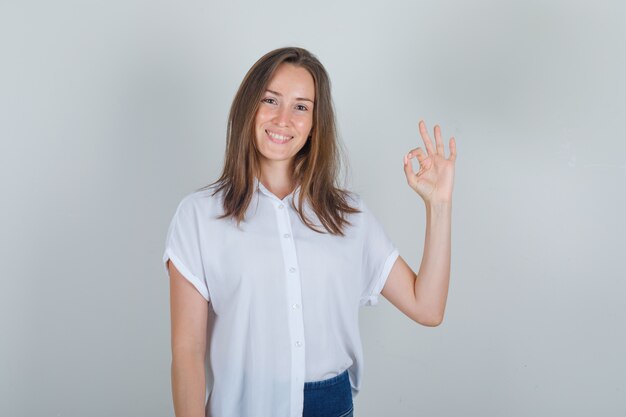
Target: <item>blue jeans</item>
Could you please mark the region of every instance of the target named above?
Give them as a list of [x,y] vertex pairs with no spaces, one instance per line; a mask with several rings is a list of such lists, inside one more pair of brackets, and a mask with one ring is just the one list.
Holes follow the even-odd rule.
[[303,417],[353,417],[353,406],[351,386],[347,369],[344,372],[332,378],[320,381],[305,382],[304,387],[304,398]]

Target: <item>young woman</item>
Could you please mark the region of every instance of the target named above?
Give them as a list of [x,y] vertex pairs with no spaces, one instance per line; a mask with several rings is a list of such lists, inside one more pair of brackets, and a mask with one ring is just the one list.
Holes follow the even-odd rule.
[[[235,97],[229,114],[225,163],[219,180],[182,198],[169,227],[163,259],[170,276],[172,343],[172,388],[176,417],[297,417],[336,417],[353,415],[353,398],[360,389],[363,372],[363,355],[358,325],[359,307],[377,303],[379,293],[414,321],[426,326],[438,326],[443,319],[448,290],[450,265],[451,203],[456,152],[454,137],[449,140],[450,156],[446,159],[439,126],[434,127],[434,146],[422,121],[418,125],[426,150],[417,147],[404,156],[404,169],[409,186],[423,199],[426,207],[426,233],[423,260],[417,274],[406,264],[372,212],[358,194],[337,187],[337,174],[340,162],[329,76],[319,60],[304,48],[290,47],[273,50],[259,59],[247,73]],[[210,393],[205,383],[205,354],[208,358],[214,382]],[[207,343],[208,314],[213,313],[214,321]],[[410,161],[415,156],[420,164],[419,172],[414,173]]]

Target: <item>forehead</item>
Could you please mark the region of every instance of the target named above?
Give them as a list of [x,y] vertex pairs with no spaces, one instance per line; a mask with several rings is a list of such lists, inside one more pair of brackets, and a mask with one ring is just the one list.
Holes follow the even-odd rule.
[[304,97],[313,99],[315,94],[315,88],[314,79],[307,69],[288,63],[282,63],[276,70],[269,82],[267,88],[287,96]]

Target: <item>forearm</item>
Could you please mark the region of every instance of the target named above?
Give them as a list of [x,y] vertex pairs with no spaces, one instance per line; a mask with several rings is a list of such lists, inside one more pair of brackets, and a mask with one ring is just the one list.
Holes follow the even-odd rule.
[[206,390],[204,357],[198,353],[180,352],[174,352],[171,367],[172,390],[174,407],[176,417],[205,417],[205,400]]
[[420,308],[421,315],[427,323],[438,325],[443,319],[448,292],[450,273],[451,247],[451,213],[452,209],[451,202],[446,203],[426,204],[426,230],[423,256],[415,284],[415,295],[417,304]]

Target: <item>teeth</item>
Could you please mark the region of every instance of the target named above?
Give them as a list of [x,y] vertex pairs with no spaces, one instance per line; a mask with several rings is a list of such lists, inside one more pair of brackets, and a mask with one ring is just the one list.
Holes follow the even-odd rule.
[[291,137],[287,136],[283,136],[266,130],[266,133],[268,133],[268,135],[278,140],[285,141],[291,139]]

